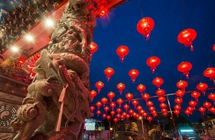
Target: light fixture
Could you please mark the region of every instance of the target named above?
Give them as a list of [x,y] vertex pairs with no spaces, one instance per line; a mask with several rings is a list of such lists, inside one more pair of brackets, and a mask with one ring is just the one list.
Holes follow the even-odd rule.
[[182,132],[195,132],[191,129],[186,129],[188,130],[179,130]]
[[19,50],[19,48],[15,46],[12,46],[11,49],[13,52],[18,52]]
[[54,25],[54,21],[51,19],[50,18],[46,18],[45,21],[45,26],[49,27],[53,27]]
[[26,40],[29,41],[33,41],[34,39],[32,35],[26,34],[28,35],[25,35]]
[[111,132],[113,129],[111,126],[110,128]]

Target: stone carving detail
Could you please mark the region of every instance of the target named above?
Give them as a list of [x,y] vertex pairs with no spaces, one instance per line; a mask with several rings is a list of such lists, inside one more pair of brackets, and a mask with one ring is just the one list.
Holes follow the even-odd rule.
[[46,50],[41,51],[41,56],[36,63],[34,69],[36,75],[32,83],[28,86],[27,95],[23,100],[22,104],[18,110],[17,117],[11,123],[14,131],[18,132],[14,139],[15,140],[58,140],[56,139],[65,140],[82,140],[82,135],[84,128],[85,118],[89,118],[93,115],[89,109],[89,103],[91,99],[89,95],[89,81],[88,77],[89,73],[90,49],[90,45],[92,38],[92,33],[95,26],[95,17],[88,5],[89,0],[69,0],[62,17],[54,30],[47,52]]

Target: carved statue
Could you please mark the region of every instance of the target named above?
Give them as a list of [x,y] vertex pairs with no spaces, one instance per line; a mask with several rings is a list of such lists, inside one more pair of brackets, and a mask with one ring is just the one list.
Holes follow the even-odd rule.
[[90,117],[93,115],[89,109],[89,103],[91,99],[89,95],[89,81],[88,77],[89,73],[90,49],[90,44],[92,39],[92,35],[95,25],[95,14],[91,14],[93,10],[89,8],[89,0],[69,0],[63,15],[56,27],[52,35],[47,51],[45,50],[41,51],[41,56],[36,63],[34,69],[36,75],[32,83],[28,87],[28,94],[23,100],[23,102],[17,112],[17,118],[11,122],[12,127],[14,131],[18,132],[14,139],[15,140],[70,140],[82,140],[82,134],[84,129],[85,119]]

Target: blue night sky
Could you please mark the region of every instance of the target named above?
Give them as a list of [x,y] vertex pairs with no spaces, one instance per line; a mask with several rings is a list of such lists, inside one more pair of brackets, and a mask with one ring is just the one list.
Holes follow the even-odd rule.
[[[134,98],[141,98],[141,94],[137,91],[136,87],[139,83],[146,85],[146,92],[152,96],[156,95],[155,92],[158,89],[152,84],[152,80],[157,76],[164,79],[164,84],[160,87],[168,93],[173,93],[178,90],[176,83],[181,79],[187,81],[189,85],[185,90],[196,90],[196,85],[200,82],[206,82],[209,87],[214,87],[213,81],[203,76],[203,72],[208,66],[215,67],[215,53],[212,48],[213,44],[215,44],[215,0],[185,0],[185,3],[183,7],[183,0],[132,0],[127,2],[108,13],[108,17],[104,17],[97,19],[97,25],[95,29],[93,41],[98,44],[98,51],[93,54],[91,63],[90,64],[90,74],[91,90],[96,90],[95,83],[98,81],[102,81],[105,85],[101,91],[94,99],[90,105],[93,105],[103,97],[107,97],[108,92],[113,91],[116,95],[112,101],[116,101],[119,97],[125,100],[125,94],[129,92],[133,94]],[[137,22],[144,17],[150,17],[155,21],[155,26],[151,33],[149,42],[146,41],[145,37],[138,33],[136,29]],[[194,51],[190,51],[190,47],[185,47],[177,41],[177,37],[180,31],[187,28],[192,28],[196,30],[197,36],[193,43]],[[207,97],[208,93],[215,92],[214,90],[206,91],[206,97],[202,93],[194,112],[188,119],[194,122],[199,120],[201,117],[198,108],[206,101],[210,101]],[[188,79],[180,72],[177,69],[178,64],[182,62],[182,60],[191,62],[193,66],[190,72]],[[160,57],[161,62],[153,75],[148,65],[147,67],[146,60],[152,55]],[[116,49],[121,45],[127,45],[130,51],[126,57],[124,63],[122,63],[116,53]],[[103,70],[108,67],[111,67],[116,71],[108,83]],[[135,69],[139,70],[139,75],[133,84],[128,74],[130,69]],[[190,100],[194,100],[189,93],[183,96],[182,110],[185,110]],[[121,96],[115,86],[120,82],[124,83],[126,87]],[[161,111],[157,98],[152,98],[153,102],[157,112]],[[140,100],[139,103],[145,111],[149,113],[148,107],[146,105],[144,100]],[[170,96],[170,102],[173,107],[175,104],[174,100],[177,96]],[[99,118],[95,113],[93,118],[102,119],[101,114]],[[137,110],[133,108],[133,106],[130,102],[130,107],[137,112]],[[101,112],[104,113],[103,107],[101,107]],[[185,115],[183,112],[181,114]]]

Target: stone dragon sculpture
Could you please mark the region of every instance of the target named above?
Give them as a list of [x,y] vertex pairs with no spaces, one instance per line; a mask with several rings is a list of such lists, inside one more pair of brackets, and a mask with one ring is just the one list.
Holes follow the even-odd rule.
[[89,81],[88,77],[89,73],[89,64],[91,52],[90,51],[90,44],[92,40],[92,35],[95,25],[95,14],[93,14],[93,7],[89,7],[90,0],[69,0],[62,17],[58,23],[53,33],[47,50],[43,50],[40,57],[36,63],[34,70],[36,75],[32,83],[28,87],[28,91],[27,95],[23,100],[23,102],[17,112],[17,118],[12,121],[11,124],[13,131],[17,132],[17,133],[13,140],[82,140],[82,136],[84,128],[85,120],[93,115],[89,109],[89,103],[91,99],[89,95]]

